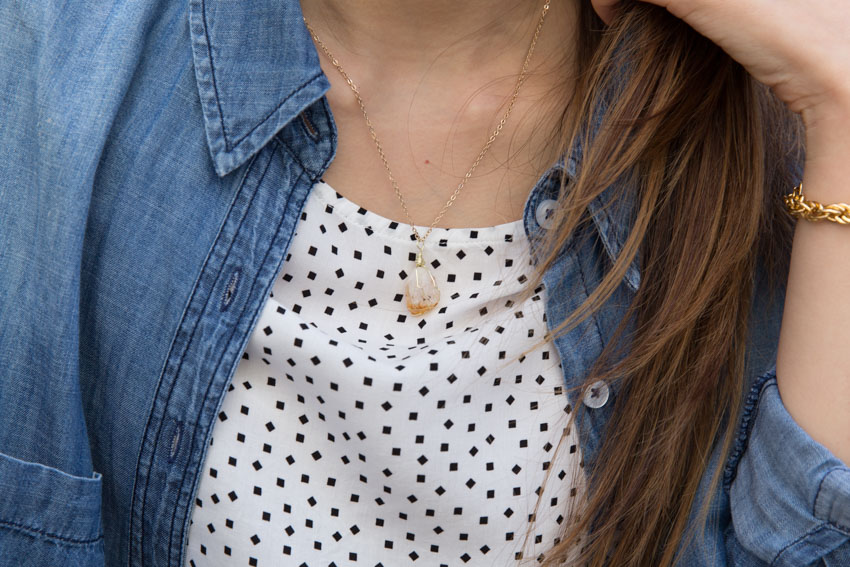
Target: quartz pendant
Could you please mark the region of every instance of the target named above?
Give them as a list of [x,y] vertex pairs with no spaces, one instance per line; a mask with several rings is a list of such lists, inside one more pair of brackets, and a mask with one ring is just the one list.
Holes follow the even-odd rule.
[[416,266],[412,277],[408,280],[405,291],[407,307],[410,313],[415,316],[423,315],[430,311],[438,305],[440,300],[440,292],[434,277],[426,267],[420,250],[416,258]]

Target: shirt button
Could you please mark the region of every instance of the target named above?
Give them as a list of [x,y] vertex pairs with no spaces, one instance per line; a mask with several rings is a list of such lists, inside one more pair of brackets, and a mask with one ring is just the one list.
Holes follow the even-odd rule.
[[583,401],[584,405],[592,409],[596,409],[600,408],[606,404],[610,396],[610,389],[607,383],[602,380],[598,380],[589,386],[584,392]]
[[551,199],[547,199],[540,202],[537,207],[535,213],[535,218],[538,225],[547,230],[551,229],[554,225],[554,216],[557,205],[557,201]]

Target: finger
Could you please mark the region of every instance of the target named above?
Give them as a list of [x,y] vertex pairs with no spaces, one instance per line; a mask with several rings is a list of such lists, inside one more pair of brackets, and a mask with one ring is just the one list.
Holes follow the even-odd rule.
[[592,5],[597,14],[606,24],[610,24],[613,19],[620,1],[621,0],[591,0]]
[[[613,19],[622,0],[591,0],[591,3],[596,12],[605,24],[610,24]],[[690,8],[687,7],[693,4],[682,0],[640,0],[643,2],[665,8],[674,15],[681,18],[685,15]]]

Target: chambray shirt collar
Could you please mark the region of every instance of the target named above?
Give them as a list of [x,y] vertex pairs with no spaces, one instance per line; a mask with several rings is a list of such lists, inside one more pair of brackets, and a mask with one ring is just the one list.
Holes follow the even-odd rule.
[[238,168],[275,136],[278,131],[324,95],[330,85],[321,69],[316,51],[302,20],[300,5],[297,0],[268,1],[264,0],[189,0],[189,22],[195,72],[204,118],[207,141],[216,171],[221,177]]
[[[331,86],[322,71],[317,53],[309,33],[303,23],[300,3],[296,0],[269,1],[247,0],[236,2],[221,0],[189,0],[190,31],[197,85],[203,111],[208,146],[217,174],[223,176],[238,168],[267,143],[287,124],[322,97]],[[632,198],[612,202],[607,191],[590,204],[589,209],[606,251],[613,261],[619,254],[628,235],[633,209]],[[563,159],[542,179],[527,202],[525,218],[533,222],[535,209],[543,200],[555,198],[557,192],[556,173],[565,169],[569,177],[574,177],[579,166],[581,147],[573,148],[569,158]],[[637,289],[640,277],[636,261],[629,268],[624,281],[633,289]]]
[[[609,187],[588,205],[588,210],[599,235],[602,244],[610,260],[614,262],[624,247],[633,223],[633,216],[635,212],[635,192],[633,187],[625,190],[620,198],[613,199],[614,187]],[[538,248],[537,244],[545,242],[545,228],[539,225],[537,210],[547,201],[557,199],[559,195],[561,177],[565,172],[568,179],[573,179],[577,176],[582,150],[580,143],[571,150],[569,157],[563,158],[550,169],[538,183],[525,205],[523,219],[532,247],[532,254],[537,258],[542,252],[542,248]],[[637,256],[627,269],[624,279],[625,283],[632,291],[636,291],[640,283],[640,274],[639,261]]]
[[[588,208],[607,254],[613,263],[618,257],[629,235],[633,222],[633,217],[635,210],[635,194],[633,190],[626,190],[620,199],[615,200],[611,198],[611,191],[609,188],[589,204]],[[632,291],[636,291],[640,283],[640,272],[638,254],[628,267],[624,277],[626,283]]]

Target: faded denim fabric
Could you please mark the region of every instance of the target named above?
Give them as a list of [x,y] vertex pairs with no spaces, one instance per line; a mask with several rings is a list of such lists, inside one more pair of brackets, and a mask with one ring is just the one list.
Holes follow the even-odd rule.
[[[295,0],[155,0],[74,2],[7,0],[0,7],[0,566],[168,566],[181,564],[193,496],[215,416],[285,255],[304,201],[334,156],[337,131],[323,95],[329,87]],[[850,566],[850,470],[797,426],[782,405],[772,373],[782,302],[758,292],[752,320],[746,409],[732,454],[712,456],[725,463],[723,482],[713,494],[708,530],[680,552],[682,566]],[[596,286],[629,232],[631,213],[629,202],[603,208],[604,198],[591,207],[594,222],[590,238],[571,241],[545,276],[548,321],[555,326]],[[598,314],[557,340],[567,390],[576,388],[612,333],[641,278],[635,264],[612,299]],[[579,429],[587,468],[593,467],[618,390],[613,382],[607,404],[585,410]],[[544,232],[538,211],[559,190],[552,176],[559,166],[574,174],[578,162],[566,160],[540,179],[525,205],[524,224],[532,243]]]

